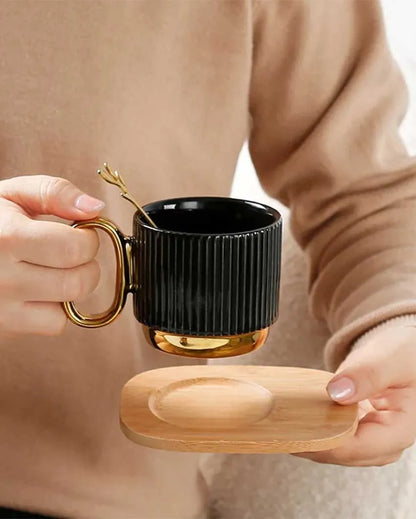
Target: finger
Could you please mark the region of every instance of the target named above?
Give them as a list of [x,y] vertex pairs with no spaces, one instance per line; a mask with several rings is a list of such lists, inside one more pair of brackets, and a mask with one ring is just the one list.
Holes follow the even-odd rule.
[[44,175],[32,175],[30,176],[23,176],[7,179],[1,182],[0,187],[0,196],[15,203],[21,207],[31,216],[43,214],[54,215],[66,219],[81,219],[90,218],[97,215],[104,206],[103,202],[84,193],[70,182],[62,178]]
[[73,301],[75,300],[80,301],[93,292],[99,281],[100,273],[99,264],[94,260],[83,265],[69,269],[57,269],[39,266],[26,263],[19,263],[17,275],[14,279],[12,294],[16,294],[20,301],[45,301],[56,302]]
[[328,456],[327,451],[322,452],[302,453],[296,453],[292,455],[303,458],[308,459],[315,462],[325,464],[330,464],[343,466],[368,467],[379,467],[394,463],[398,461],[402,457],[403,451],[387,456],[379,457],[372,459],[363,459],[355,462],[347,463],[343,462],[339,462]]
[[99,246],[98,234],[93,229],[75,229],[68,225],[56,222],[38,221],[31,220],[22,214],[15,218],[9,228],[2,233],[3,251],[6,247],[16,261],[22,261],[43,266],[59,268],[72,268],[90,261],[95,257]]
[[[408,409],[412,409],[416,400],[416,389],[413,387],[404,387],[406,388],[394,389],[390,389],[386,390],[382,397],[371,399],[371,403],[374,409],[380,411],[388,411],[407,412]],[[416,434],[416,423],[414,429]]]
[[67,319],[60,303],[44,302],[27,302],[22,305],[16,306],[12,312],[1,312],[3,320],[1,328],[9,333],[18,335],[23,334],[35,334],[49,336],[59,335],[63,333],[67,322]]
[[375,409],[371,402],[369,400],[365,400],[358,403],[358,416],[359,420],[360,420],[369,413],[374,411]]
[[323,463],[327,463],[350,466],[367,466],[385,460],[395,459],[404,450],[413,444],[415,435],[414,428],[415,418],[414,413],[392,412],[371,412],[362,419],[355,435],[347,440],[344,445],[331,450],[314,453],[300,453],[299,456]]
[[402,387],[406,385],[414,385],[416,378],[416,329],[411,327],[402,327],[389,330],[385,330],[382,337],[374,338],[363,347],[352,352],[347,360],[343,365],[343,369],[334,376],[329,383],[327,389],[332,399],[343,404],[348,404],[359,401],[380,396],[387,389],[393,387]]

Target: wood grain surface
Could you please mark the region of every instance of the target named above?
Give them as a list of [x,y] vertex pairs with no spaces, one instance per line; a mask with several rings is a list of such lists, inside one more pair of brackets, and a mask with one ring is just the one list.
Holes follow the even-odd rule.
[[358,421],[358,405],[342,406],[331,401],[324,388],[333,374],[315,369],[263,366],[209,366],[203,365],[162,368],[144,372],[134,377],[124,386],[121,397],[120,420],[122,430],[131,441],[150,447],[168,450],[202,452],[253,453],[288,453],[325,450],[338,446],[349,436],[354,434]]

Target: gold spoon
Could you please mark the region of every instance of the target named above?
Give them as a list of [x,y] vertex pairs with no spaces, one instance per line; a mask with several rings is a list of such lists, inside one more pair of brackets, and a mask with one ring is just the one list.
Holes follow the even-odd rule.
[[132,203],[136,208],[146,219],[154,228],[158,228],[156,224],[146,212],[138,203],[128,192],[127,188],[124,181],[118,171],[113,172],[107,163],[104,163],[104,170],[98,169],[97,172],[101,177],[105,181],[110,184],[115,185],[121,190],[121,197],[122,197]]

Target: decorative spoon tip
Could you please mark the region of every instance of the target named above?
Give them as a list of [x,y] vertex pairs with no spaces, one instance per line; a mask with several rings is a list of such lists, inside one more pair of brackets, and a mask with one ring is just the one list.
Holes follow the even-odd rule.
[[105,172],[100,169],[97,170],[97,172],[105,182],[115,185],[121,190],[121,196],[132,203],[142,214],[151,225],[155,228],[157,228],[156,224],[146,212],[128,192],[127,188],[124,181],[118,171],[112,171],[108,164],[105,161],[104,166]]

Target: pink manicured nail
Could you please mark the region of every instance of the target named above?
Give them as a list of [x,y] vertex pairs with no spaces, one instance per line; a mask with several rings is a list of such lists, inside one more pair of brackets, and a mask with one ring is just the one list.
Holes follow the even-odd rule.
[[333,400],[338,401],[342,401],[352,397],[355,392],[355,387],[354,383],[350,378],[346,377],[342,377],[329,383],[327,389],[329,395]]
[[86,213],[99,211],[105,206],[104,202],[85,194],[82,194],[76,199],[74,204],[77,209],[81,211]]

